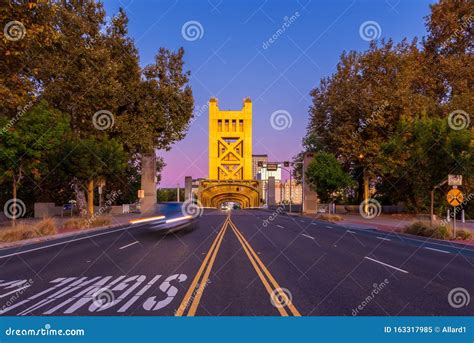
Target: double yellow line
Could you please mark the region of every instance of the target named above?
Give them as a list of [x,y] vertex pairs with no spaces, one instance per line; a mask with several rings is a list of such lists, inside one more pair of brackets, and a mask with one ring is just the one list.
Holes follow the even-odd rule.
[[[217,236],[213,242],[210,249],[207,254],[181,303],[175,314],[177,316],[183,316],[185,311],[189,307],[187,314],[187,316],[194,316],[205,288],[216,257],[229,223],[230,221],[230,216],[228,215],[220,229]],[[200,279],[199,288],[197,286]]]
[[[248,242],[232,221],[228,221],[248,257],[269,295],[274,305],[283,317],[291,315],[296,316],[302,316],[292,303],[291,295],[286,293],[284,289],[280,287],[280,286],[260,259]],[[286,311],[289,310],[290,314]]]
[[[177,316],[183,316],[188,308],[187,316],[195,316],[200,301],[205,288],[216,257],[225,233],[229,225],[241,244],[246,254],[268,293],[273,304],[282,316],[302,316],[292,303],[291,294],[286,293],[287,290],[280,287],[280,286],[263,263],[245,238],[232,221],[229,214],[220,229],[197,273],[175,314]],[[199,281],[199,287],[197,287]]]

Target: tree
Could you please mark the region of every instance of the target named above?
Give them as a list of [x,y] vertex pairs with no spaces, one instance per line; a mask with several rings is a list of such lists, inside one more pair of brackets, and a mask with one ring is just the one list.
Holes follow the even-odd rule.
[[[127,167],[128,156],[123,147],[117,140],[104,137],[99,138],[93,137],[82,139],[72,137],[64,142],[61,148],[55,156],[54,164],[60,164],[62,168],[58,168],[55,175],[59,179],[68,179],[72,181],[71,186],[76,196],[79,210],[84,213],[86,210],[86,205],[92,201],[93,192],[88,192],[89,199],[86,200],[84,196],[84,190],[87,190],[90,184],[98,180],[125,176],[124,172]],[[127,181],[124,179],[120,184],[116,183],[116,186],[123,188]]]
[[[449,132],[445,125],[455,111],[465,113],[464,123],[469,124],[469,116],[473,111],[474,83],[473,28],[473,16],[474,4],[467,0],[454,1],[442,1],[431,6],[432,14],[427,18],[426,25],[429,33],[420,46],[415,38],[410,44],[405,40],[397,44],[391,41],[372,42],[368,50],[364,52],[344,52],[334,74],[321,80],[319,84],[311,93],[313,101],[310,110],[310,119],[303,145],[306,151],[323,151],[333,153],[346,171],[358,182],[358,197],[362,194],[362,184],[367,182],[369,177],[376,186],[378,195],[391,201],[408,201],[417,212],[425,207],[423,186],[412,184],[415,179],[430,185],[439,175],[433,175],[434,164],[424,162],[428,156],[418,153],[421,146],[428,149],[433,145],[438,148],[433,158],[440,155],[445,143],[448,147],[454,136],[461,133]],[[472,175],[472,164],[464,164],[464,154],[470,154],[464,144],[463,154],[459,155],[451,151],[449,156],[456,156],[463,165],[465,175]],[[413,149],[398,150],[393,148],[394,144],[413,144]],[[447,140],[443,143],[427,134],[432,131],[437,132]],[[409,140],[407,134],[420,140],[417,145]],[[410,170],[409,165],[417,165],[417,170]],[[434,168],[443,173],[448,172],[444,168]],[[407,178],[403,177],[409,171],[414,173]],[[474,183],[471,176],[465,184]],[[295,157],[301,161],[303,152]],[[394,155],[391,159],[387,151],[392,151]],[[439,122],[444,121],[444,130]],[[409,163],[401,167],[403,161]]]
[[3,32],[0,47],[0,98],[2,102],[0,109],[0,116],[11,118],[16,116],[20,108],[24,107],[38,95],[37,91],[38,85],[37,78],[48,58],[50,49],[56,44],[60,36],[50,21],[56,16],[57,5],[45,1],[29,2],[18,0],[3,1],[0,10],[0,21]]
[[[0,182],[12,182],[12,195],[13,203],[12,207],[16,212],[17,191],[25,177],[38,180],[47,173],[47,156],[59,146],[69,129],[69,118],[60,112],[56,110],[51,109],[45,101],[41,101],[40,103],[34,106],[20,117],[15,120],[4,117],[0,117],[0,127],[2,127],[0,145]],[[17,215],[13,212],[13,225],[15,225],[15,220]]]
[[[430,201],[429,193],[433,187],[446,179],[448,174],[458,174],[463,175],[464,182],[468,182],[474,175],[473,164],[474,166],[474,132],[470,130],[454,130],[450,128],[446,120],[438,118],[423,118],[412,123],[401,122],[398,129],[398,134],[393,136],[388,142],[383,145],[383,153],[380,158],[387,171],[385,185],[381,185],[381,189],[391,188],[392,201],[398,199],[407,201],[409,207],[418,212],[429,210]],[[438,193],[443,199],[438,198],[437,204],[444,203],[444,194]],[[469,183],[463,185],[469,187]]]
[[305,174],[305,181],[308,182],[311,188],[318,193],[318,197],[324,202],[327,202],[333,200],[338,197],[341,197],[341,192],[348,187],[352,185],[352,178],[344,171],[334,155],[330,153],[320,152],[315,155],[313,160],[310,163]]

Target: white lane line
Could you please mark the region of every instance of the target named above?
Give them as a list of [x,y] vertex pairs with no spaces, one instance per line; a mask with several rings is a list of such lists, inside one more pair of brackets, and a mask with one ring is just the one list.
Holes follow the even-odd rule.
[[327,228],[332,229],[332,227],[330,226],[324,226]]
[[393,266],[380,261],[374,259],[366,256],[365,258],[364,256],[364,258],[372,261],[383,265],[391,268],[402,272],[405,273],[409,273],[409,272],[399,268]]
[[375,237],[378,239],[387,241],[391,241],[392,240],[387,238],[381,237]]
[[282,228],[283,228],[285,227],[278,224],[275,226]]
[[312,222],[314,223],[310,223],[313,225],[317,225],[319,224]]
[[130,228],[128,225],[127,227],[120,229],[110,231],[93,235],[90,235],[83,237],[62,242],[52,244],[45,246],[35,248],[6,255],[0,256],[0,259],[23,254],[52,247],[56,246],[86,239],[99,236],[108,234],[122,231],[126,230]]
[[300,222],[304,223],[304,220],[300,220]]
[[124,249],[135,244],[140,243],[137,241],[134,242],[129,244],[121,247],[118,249],[120,250]]
[[451,252],[447,251],[438,249],[429,247],[423,247],[426,249],[435,251],[449,254]]
[[347,230],[347,232],[355,234],[356,232],[349,230]]
[[315,238],[311,236],[304,234],[301,235],[314,240]]

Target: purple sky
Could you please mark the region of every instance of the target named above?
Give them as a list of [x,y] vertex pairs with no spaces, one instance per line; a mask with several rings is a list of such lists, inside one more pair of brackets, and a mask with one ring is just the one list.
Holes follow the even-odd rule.
[[[172,1],[123,0],[121,1],[104,1],[108,16],[116,13],[119,7],[124,7],[129,17],[130,34],[139,48],[142,66],[148,64],[161,46],[174,49],[184,46],[186,67],[191,73],[190,82],[194,92],[196,118],[192,122],[186,138],[172,147],[171,151],[158,153],[165,159],[166,166],[163,172],[160,187],[172,187],[179,183],[183,186],[185,176],[206,177],[208,173],[207,132],[208,111],[202,109],[212,95],[218,97],[220,109],[241,109],[243,98],[249,96],[253,102],[253,154],[269,154],[270,160],[278,161],[289,160],[301,150],[301,140],[305,133],[311,99],[309,95],[310,90],[318,85],[321,78],[332,74],[343,50],[366,50],[372,33],[381,38],[392,38],[397,42],[404,38],[420,37],[426,34],[423,18],[429,14],[430,1],[396,0],[363,1],[255,0]],[[272,126],[271,117],[275,111],[286,111],[291,118],[291,126],[278,130]],[[193,37],[193,26],[199,33]],[[367,27],[366,31],[360,29],[365,22]],[[272,36],[276,37],[273,42],[268,41]],[[186,22],[191,29],[186,31]]]

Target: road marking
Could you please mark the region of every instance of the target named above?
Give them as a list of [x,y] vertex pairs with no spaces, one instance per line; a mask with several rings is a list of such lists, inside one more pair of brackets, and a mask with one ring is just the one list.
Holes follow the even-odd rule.
[[313,225],[317,225],[317,223],[312,222],[311,224]]
[[67,241],[56,243],[27,250],[9,254],[7,255],[0,256],[0,260],[1,259],[17,255],[25,254],[26,253],[44,249],[68,243],[83,240],[89,238],[95,237],[108,234],[122,231],[126,230],[130,228],[130,226],[127,226],[127,227],[120,229],[110,231],[97,234],[93,235],[89,235],[75,239],[72,239]]
[[[175,313],[175,316],[182,316],[191,302],[190,308],[187,314],[189,316],[194,316],[195,314],[203,292],[206,285],[208,277],[214,263],[214,261],[229,223],[229,215],[226,219],[221,227],[198,271],[193,280],[180,305]],[[198,281],[201,279],[201,274],[203,277],[197,290]]]
[[327,228],[332,229],[334,227],[328,226],[324,226]]
[[378,239],[387,241],[391,241],[391,239],[389,239],[382,237],[375,237]]
[[451,252],[447,251],[438,249],[429,247],[423,247],[426,249],[435,251],[449,254]]
[[355,234],[356,232],[349,230],[347,230],[347,232]]
[[383,262],[377,260],[369,257],[367,256],[364,257],[364,258],[372,261],[383,265],[391,268],[402,272],[405,273],[409,273],[409,272],[399,268],[393,266]]
[[121,247],[118,249],[120,250],[124,249],[135,244],[140,243],[137,241],[134,242],[129,244]]
[[278,224],[277,223],[277,227],[284,228],[285,228],[285,227]]
[[300,222],[304,223],[304,220],[300,220]]
[[301,235],[314,240],[315,238],[311,236],[304,234]]
[[[234,223],[230,219],[229,223],[234,233],[237,237],[249,259],[261,280],[263,284],[271,298],[275,297],[275,292],[283,299],[288,299],[288,297],[268,270],[253,249],[248,242],[237,228]],[[294,316],[301,316],[300,312],[294,306],[291,301],[287,304],[282,304],[282,306],[276,306],[277,309],[283,317],[289,315],[286,308],[287,307]],[[272,285],[271,287],[270,282]]]

